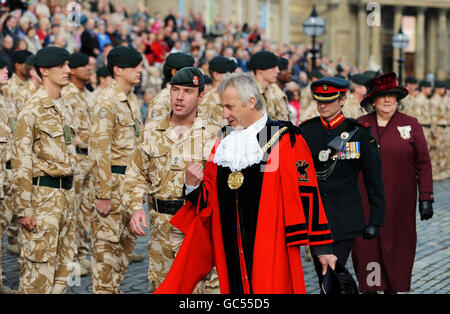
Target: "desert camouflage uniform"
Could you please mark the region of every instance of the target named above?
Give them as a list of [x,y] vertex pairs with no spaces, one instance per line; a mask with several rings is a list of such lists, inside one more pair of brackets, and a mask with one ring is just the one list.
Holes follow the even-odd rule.
[[355,119],[367,113],[360,105],[360,102],[354,97],[353,93],[349,93],[347,97],[347,101],[344,106],[343,105],[342,111],[345,117]]
[[433,136],[432,143],[432,154],[430,155],[432,164],[433,174],[434,179],[444,179],[444,173],[447,167],[446,162],[448,150],[448,139],[446,138],[447,132],[447,126],[449,122],[449,113],[447,110],[446,104],[443,97],[436,94],[430,99],[430,107],[432,114],[433,112],[432,119],[431,128]]
[[19,78],[19,76],[14,73],[13,73],[7,84],[2,87],[2,94],[11,101],[14,106],[16,106],[16,111],[17,109],[17,97],[19,93],[24,87],[25,86],[27,81],[25,81]]
[[[70,105],[61,98],[53,101],[44,89],[40,88],[30,100],[18,116],[14,138],[12,165],[14,176],[14,183],[17,217],[35,217],[37,226],[30,232],[24,226],[20,227],[19,241],[21,248],[21,255],[25,260],[20,272],[19,292],[24,293],[63,293],[67,290],[68,281],[78,268],[72,263],[76,252],[75,233],[74,198],[74,190],[68,185],[63,185],[61,177],[73,177],[76,165],[75,146],[72,140],[75,134],[72,118],[72,111]],[[59,188],[45,186],[44,176],[49,176],[58,182]]]
[[27,80],[17,94],[15,103],[18,114],[23,108],[28,101],[34,94],[37,90],[38,88],[35,87],[31,80]]
[[201,103],[198,107],[198,115],[207,117],[211,119],[217,123],[222,127],[228,125],[228,121],[223,118],[223,107],[221,103],[219,95],[217,91],[217,87],[214,87],[205,95]]
[[87,258],[89,251],[89,233],[94,204],[93,197],[93,192],[92,161],[88,155],[88,151],[90,139],[90,128],[91,126],[89,114],[92,104],[91,94],[85,87],[81,92],[74,83],[71,82],[63,88],[62,93],[63,98],[72,106],[74,124],[76,132],[75,143],[77,155],[77,168],[79,172],[74,178],[75,200],[75,206],[77,221],[76,227],[77,245],[77,259],[80,261]]
[[[14,213],[15,203],[14,205],[13,183],[11,165],[11,150],[13,138],[11,134],[6,150],[6,157],[7,166],[5,171],[4,182],[2,193],[4,194],[4,198],[0,204],[0,223],[3,227],[0,237],[1,239],[5,231],[6,231],[8,238],[8,245],[18,246],[18,223],[17,218]],[[3,92],[7,92],[3,86],[1,95],[0,93],[0,105],[1,109],[7,116],[8,126],[13,133],[17,116],[16,108],[9,98],[3,96]]]
[[[127,170],[124,188],[124,205],[133,212],[143,209],[143,202],[147,192],[153,196],[156,209],[158,200],[168,201],[183,200],[183,188],[185,177],[185,170],[189,160],[200,162],[205,165],[213,146],[220,127],[211,120],[205,117],[197,117],[192,127],[179,137],[169,121],[170,113],[156,118],[147,122],[138,147],[133,154],[131,165]],[[149,266],[148,276],[151,283],[157,288],[167,275],[184,237],[184,234],[169,223],[173,215],[150,209],[150,238],[148,246]],[[195,292],[203,292],[204,281],[196,287]],[[218,289],[218,280],[215,274],[215,282],[211,282],[210,287]]]
[[148,121],[153,118],[163,115],[171,111],[170,86],[170,84],[167,84],[165,88],[158,92],[157,94],[151,101],[147,108],[147,112],[146,121]]
[[289,120],[289,110],[287,97],[284,92],[280,89],[276,83],[269,84],[264,91],[258,82],[259,89],[263,100],[263,109],[268,115],[271,119],[276,120]]
[[91,117],[92,124],[91,129],[91,143],[92,157],[94,161],[93,170],[95,185],[96,199],[111,199],[112,209],[107,217],[102,217],[96,209],[92,219],[92,280],[94,293],[120,293],[120,284],[123,280],[133,252],[136,238],[131,232],[129,224],[130,214],[122,205],[121,201],[122,183],[125,176],[115,169],[122,169],[128,165],[133,151],[139,139],[140,127],[139,114],[135,111],[137,107],[137,97],[132,92],[127,96],[119,87],[114,79],[112,84],[103,91],[96,100]]
[[450,137],[450,98],[446,95],[444,98],[445,108],[446,106],[447,118],[446,138],[447,143],[446,160],[446,167],[444,177],[443,179],[446,179],[450,177],[450,142],[449,144],[448,140]]
[[406,97],[401,100],[400,99],[401,104],[400,111],[405,114],[412,116],[415,116],[413,115],[417,113],[414,112],[414,107],[415,97],[412,97],[409,93]]
[[[3,107],[0,107],[0,202],[3,201],[4,195],[4,190],[3,190],[6,171],[6,153],[9,146],[11,131],[8,125],[8,117]],[[3,234],[3,230],[8,224],[12,217],[5,217],[1,211],[0,213],[0,235],[4,235]],[[2,275],[2,247],[3,241],[1,241],[2,237],[0,236],[0,285],[2,285],[3,276]]]
[[433,154],[432,149],[432,142],[433,144],[432,135],[431,124],[432,120],[431,118],[432,116],[429,99],[422,93],[418,93],[420,94],[414,99],[413,105],[412,116],[416,117],[418,121],[422,126],[427,143],[428,148],[431,156]]
[[304,110],[301,104],[299,119],[299,124],[303,122],[312,118],[320,115],[318,110],[316,102],[313,100]]

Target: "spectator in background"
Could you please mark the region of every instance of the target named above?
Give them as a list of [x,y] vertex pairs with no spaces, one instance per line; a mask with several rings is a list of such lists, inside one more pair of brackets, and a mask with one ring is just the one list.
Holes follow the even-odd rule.
[[8,15],[3,23],[2,34],[3,37],[10,36],[13,40],[13,45],[14,45],[18,42],[19,38],[19,29],[17,26],[17,18],[11,14],[9,15]]
[[26,34],[24,38],[23,38],[26,42],[28,46],[28,48],[27,50],[34,54],[40,49],[42,48],[42,45],[36,32],[36,28],[31,26],[26,30]]
[[250,57],[249,53],[247,49],[243,49],[238,52],[238,54],[237,63],[238,67],[242,69],[243,72],[248,72],[249,70],[249,63]]
[[103,47],[107,44],[112,44],[112,42],[109,36],[106,32],[106,28],[105,23],[103,20],[100,20],[97,24],[97,40],[99,44],[99,49],[100,53],[103,52]]
[[39,21],[39,27],[36,33],[37,33],[39,39],[41,43],[41,45],[44,41],[44,40],[50,33],[51,26],[50,21],[48,18],[41,18]]
[[86,21],[85,29],[81,36],[81,48],[80,52],[84,53],[90,56],[97,57],[100,52],[99,47],[99,43],[97,39],[97,37],[94,31],[95,21],[91,18]]
[[8,75],[10,78],[13,72],[12,60],[11,58],[14,51],[14,42],[12,37],[8,35],[6,35],[3,39],[2,46],[0,52],[0,56],[4,58],[8,63]]
[[107,65],[106,62],[108,53],[113,49],[113,45],[110,43],[108,43],[104,45],[102,53],[96,58],[95,68],[96,70],[102,67]]
[[53,24],[51,28],[52,29],[50,33],[45,38],[42,45],[44,47],[54,45],[55,42],[61,31],[61,28],[59,24]]
[[222,35],[224,30],[224,26],[222,22],[221,17],[220,15],[216,15],[213,20],[213,22],[211,26],[210,25],[210,29],[209,33],[212,38],[216,38]]
[[172,28],[173,32],[177,32],[178,31],[177,26],[177,21],[175,17],[174,9],[170,9],[169,12],[169,14],[165,17],[164,22],[164,27],[166,27],[170,25]]
[[168,45],[167,44],[164,40],[164,34],[162,28],[158,33],[156,38],[152,43],[150,48],[152,52],[153,58],[153,63],[156,64],[162,64],[164,61],[166,54],[170,50]]

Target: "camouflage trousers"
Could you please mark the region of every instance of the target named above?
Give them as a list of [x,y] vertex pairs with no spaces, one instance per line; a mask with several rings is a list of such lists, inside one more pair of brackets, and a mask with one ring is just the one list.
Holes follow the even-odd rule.
[[76,229],[76,235],[78,251],[77,258],[80,261],[87,258],[89,251],[89,234],[91,227],[91,222],[95,204],[94,203],[94,184],[91,170],[92,164],[88,156],[81,154],[77,154],[77,165],[80,171],[80,173],[74,176],[75,202],[76,216],[77,220]]
[[424,134],[427,144],[427,145],[430,155],[430,157],[433,149],[433,140],[432,135],[431,128],[427,127],[422,127],[423,129]]
[[12,187],[12,170],[8,169],[6,172],[4,184],[4,194],[5,198],[0,201],[0,286],[2,283],[2,275],[3,271],[2,266],[3,239],[3,236],[7,230],[8,239],[8,243],[12,244],[16,244],[18,241],[18,222],[17,218],[14,214],[14,203]]
[[[169,222],[174,215],[159,213],[152,208],[150,211],[150,236],[148,244],[148,262],[149,260],[148,277],[150,282],[155,289],[163,282],[169,271],[181,245],[184,238],[184,234],[172,225]],[[217,273],[215,267],[205,278],[198,283],[194,289],[193,293],[195,294],[212,293],[210,294],[220,293]]]
[[22,226],[20,227],[19,241],[23,263],[20,273],[19,292],[26,294],[34,294],[65,293],[70,278],[74,276],[79,268],[73,262],[76,251],[75,233],[74,194],[73,189],[69,190],[52,188],[43,186],[33,186],[32,199],[32,207],[36,221],[36,226],[31,232]]
[[436,126],[433,132],[433,141],[431,150],[430,154],[432,165],[433,175],[442,174],[447,168],[447,154],[448,146],[446,138],[447,132],[446,127],[442,127]]
[[110,213],[107,217],[102,217],[96,209],[92,220],[92,256],[91,260],[92,268],[91,272],[93,292],[97,294],[105,294],[120,293],[120,285],[124,278],[131,259],[136,240],[136,236],[132,234],[129,223],[131,216],[121,204],[120,191],[124,176],[119,174],[113,174],[113,181],[111,197],[112,209]]

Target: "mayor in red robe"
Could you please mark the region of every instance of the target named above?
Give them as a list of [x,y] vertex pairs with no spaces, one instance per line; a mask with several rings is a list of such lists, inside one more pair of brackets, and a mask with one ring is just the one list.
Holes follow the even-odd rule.
[[[209,273],[214,265],[217,269],[221,293],[230,294],[274,294],[305,293],[305,289],[300,252],[300,245],[309,245],[313,254],[331,256],[331,245],[333,241],[318,189],[314,166],[309,149],[298,129],[290,123],[270,120],[264,115],[266,122],[256,135],[261,148],[266,149],[262,160],[239,171],[243,174],[243,183],[237,188],[231,188],[229,179],[232,172],[230,168],[214,163],[214,156],[222,139],[218,139],[204,170],[204,175],[200,185],[194,191],[187,194],[187,204],[172,218],[171,223],[186,235],[168,275],[154,293],[191,293],[197,282]],[[232,116],[223,113],[230,123],[235,122]],[[249,75],[239,74],[246,80],[253,80]],[[225,113],[227,111],[227,102],[223,100]],[[255,84],[256,93],[259,93]],[[252,106],[251,101],[247,106]]]
[[[385,187],[386,195],[385,224],[380,230],[380,237],[372,240],[357,239],[354,244],[352,254],[353,262],[361,291],[384,291],[389,293],[406,291],[410,291],[412,272],[415,255],[417,238],[416,227],[416,205],[418,200],[420,213],[422,220],[431,218],[433,197],[432,172],[430,158],[422,128],[416,118],[404,114],[396,110],[398,100],[406,96],[407,90],[397,86],[394,72],[378,76],[372,83],[372,91],[361,104],[366,105],[375,104],[375,111],[357,119],[362,123],[369,124],[379,147],[382,165],[382,175]],[[369,205],[367,201],[366,193],[361,177],[360,186],[363,196],[366,219],[369,219]]]

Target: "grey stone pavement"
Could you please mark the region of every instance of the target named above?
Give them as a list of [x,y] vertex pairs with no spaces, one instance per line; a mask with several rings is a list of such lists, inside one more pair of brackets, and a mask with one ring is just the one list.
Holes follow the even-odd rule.
[[[419,294],[450,294],[450,271],[449,267],[450,249],[450,178],[445,181],[434,182],[435,201],[434,206],[434,215],[431,220],[421,221],[417,210],[417,235],[418,239],[412,281],[412,290],[408,293]],[[135,251],[145,256],[144,261],[131,264],[120,289],[127,294],[150,294],[147,272],[148,262],[147,253],[148,229],[147,236],[138,238]],[[4,268],[5,284],[14,289],[18,289],[18,281],[19,273],[17,267],[17,258],[6,251],[6,242],[4,238],[3,264]],[[319,292],[315,271],[312,263],[304,260],[303,265],[307,293],[318,294]],[[81,278],[81,283],[68,288],[68,294],[88,294],[92,292],[90,275]],[[351,257],[345,266],[354,274]]]

